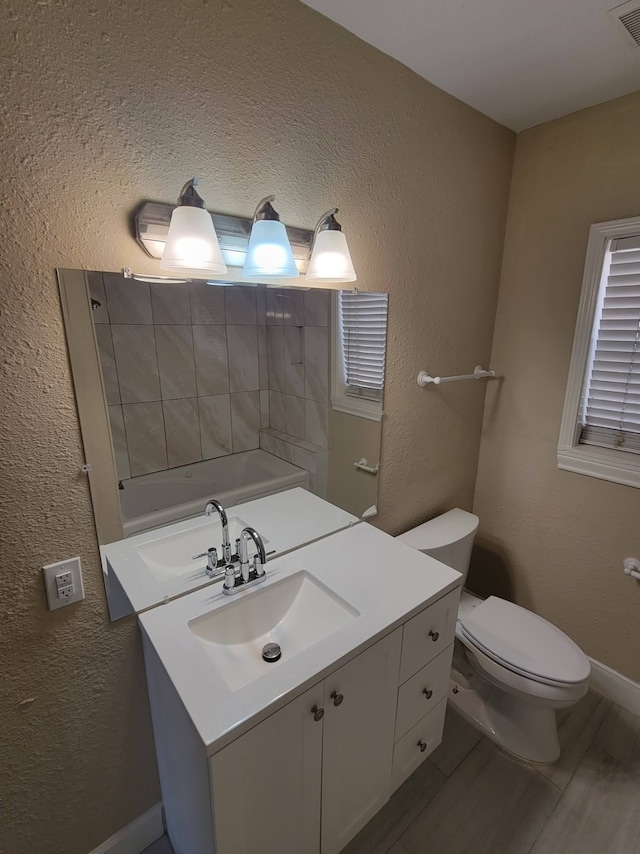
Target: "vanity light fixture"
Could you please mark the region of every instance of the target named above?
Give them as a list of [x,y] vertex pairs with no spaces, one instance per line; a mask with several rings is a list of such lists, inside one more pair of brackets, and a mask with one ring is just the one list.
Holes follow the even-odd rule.
[[285,227],[271,204],[275,197],[269,195],[259,203],[255,210],[249,243],[243,270],[243,276],[249,278],[278,279],[299,277],[299,271],[296,265]]
[[346,239],[341,227],[334,217],[339,209],[335,208],[328,211],[320,217],[315,229],[311,256],[305,278],[308,281],[319,283],[353,282],[357,279]]
[[177,207],[173,210],[160,267],[163,270],[185,273],[195,273],[208,277],[227,274],[227,269],[222,254],[212,218],[205,208],[204,202],[197,192],[198,178],[193,178],[184,185],[179,198]]
[[[246,285],[264,283],[269,287],[327,288],[340,290],[343,282],[354,282],[356,277],[345,237],[335,217],[336,209],[328,210],[319,220],[315,230],[282,224],[271,204],[272,196],[261,201],[253,218],[209,212],[218,241],[225,272],[214,272],[187,266],[171,268],[169,273],[185,279],[201,279],[217,285],[238,283]],[[170,250],[165,250],[170,225],[185,212],[203,216],[206,212],[201,208],[187,204],[177,207],[164,203],[145,201],[133,215],[134,236],[149,257],[155,259],[164,258],[162,268],[166,270]],[[183,193],[198,195],[187,184]]]

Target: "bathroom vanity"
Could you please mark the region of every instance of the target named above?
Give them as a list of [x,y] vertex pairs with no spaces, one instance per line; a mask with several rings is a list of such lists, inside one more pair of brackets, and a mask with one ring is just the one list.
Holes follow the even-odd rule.
[[[337,854],[441,741],[461,580],[460,574],[363,522],[269,561],[266,582],[233,596],[224,596],[219,583],[199,590],[140,615],[159,770],[168,832],[177,854]],[[263,645],[270,640],[281,644],[282,659],[272,663],[262,660]]]

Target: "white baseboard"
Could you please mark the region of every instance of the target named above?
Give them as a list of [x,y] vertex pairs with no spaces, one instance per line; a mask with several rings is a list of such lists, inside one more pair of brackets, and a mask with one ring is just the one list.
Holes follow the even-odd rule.
[[162,804],[158,803],[125,827],[120,830],[92,851],[90,854],[139,854],[164,834],[164,829],[162,811]]
[[591,672],[590,687],[635,715],[640,716],[640,685],[605,665],[591,658]]

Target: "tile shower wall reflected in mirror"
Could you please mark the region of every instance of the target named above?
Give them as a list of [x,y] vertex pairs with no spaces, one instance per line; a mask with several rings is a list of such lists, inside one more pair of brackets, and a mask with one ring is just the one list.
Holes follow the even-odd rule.
[[112,273],[90,272],[88,279],[117,469],[120,480],[260,447],[308,471],[312,491],[326,498],[328,458],[329,345],[330,293],[323,290],[306,291],[243,286],[217,287],[202,282],[149,284]]

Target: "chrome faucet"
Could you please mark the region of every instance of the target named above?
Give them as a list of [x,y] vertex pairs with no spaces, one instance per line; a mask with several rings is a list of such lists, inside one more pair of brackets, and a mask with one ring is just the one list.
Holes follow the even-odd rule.
[[[206,503],[204,514],[211,517],[215,512],[219,515],[222,526],[222,557],[218,558],[218,551],[215,547],[209,548],[207,552],[193,556],[194,560],[207,556],[206,574],[211,580],[224,574],[223,593],[228,595],[233,594],[239,589],[264,580],[267,557],[263,541],[259,533],[252,527],[245,527],[236,541],[236,553],[232,555],[227,514],[221,504],[215,498]],[[248,540],[253,540],[257,550],[252,567],[249,560]],[[240,576],[236,574],[239,566]]]
[[217,512],[220,518],[222,526],[222,557],[218,559],[218,551],[215,547],[210,548],[205,552],[200,554],[194,555],[192,559],[196,560],[203,557],[207,557],[207,564],[205,570],[207,576],[213,579],[225,573],[225,567],[232,564],[238,560],[238,554],[232,555],[229,535],[228,520],[225,510],[217,500],[211,499],[206,505],[204,510],[205,516],[212,516],[214,512]]
[[227,564],[232,563],[232,557],[228,523],[226,512],[220,503],[216,499],[211,499],[206,505],[204,510],[205,516],[212,516],[214,512],[217,512],[221,520],[223,537],[222,548],[222,563]]
[[[226,567],[223,593],[230,596],[242,588],[264,581],[266,577],[265,569],[266,563],[266,556],[264,544],[260,535],[256,530],[250,527],[246,527],[242,530],[239,540],[238,552],[239,556],[240,576],[236,576],[236,570],[231,564]],[[251,538],[258,550],[253,560],[253,568],[251,568],[248,553],[248,542]]]

